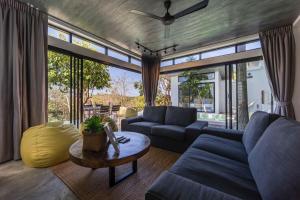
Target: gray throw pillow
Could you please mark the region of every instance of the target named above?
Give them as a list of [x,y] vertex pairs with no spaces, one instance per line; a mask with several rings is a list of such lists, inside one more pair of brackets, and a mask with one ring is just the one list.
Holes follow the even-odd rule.
[[284,199],[295,200],[300,198],[300,123],[295,121],[291,121],[281,118],[271,124],[267,129],[249,155],[248,159],[251,172],[257,185],[259,192],[264,200],[282,200]]
[[245,129],[244,134],[242,140],[245,147],[247,153],[249,154],[254,147],[261,136],[268,126],[274,121],[279,118],[279,115],[272,114],[260,111],[257,111],[252,115],[250,120]]

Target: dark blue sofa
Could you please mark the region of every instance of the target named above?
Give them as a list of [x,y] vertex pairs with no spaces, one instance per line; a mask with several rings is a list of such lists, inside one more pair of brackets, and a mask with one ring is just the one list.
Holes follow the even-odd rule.
[[170,106],[148,106],[144,108],[143,116],[139,116],[134,118],[124,119],[121,122],[121,131],[129,131],[138,132],[147,135],[151,140],[151,144],[157,147],[181,153],[185,151],[188,147],[199,135],[202,129],[208,125],[208,123],[204,121],[197,121],[197,112],[196,108],[185,108]]
[[300,123],[282,118],[276,115],[269,114],[262,112],[256,112],[251,118],[244,132],[220,129],[205,128],[202,133],[169,170],[165,172],[156,180],[148,191],[145,196],[145,200],[207,200],[252,199],[277,200],[293,200],[300,199]]

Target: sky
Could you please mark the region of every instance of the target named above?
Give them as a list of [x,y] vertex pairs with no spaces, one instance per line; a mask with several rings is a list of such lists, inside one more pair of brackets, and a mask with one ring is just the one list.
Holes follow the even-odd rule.
[[[113,67],[110,66],[109,69],[109,73],[111,77],[112,82],[113,82],[119,78],[121,78],[126,77],[128,81],[128,89],[126,95],[127,96],[139,96],[139,92],[138,90],[134,88],[134,82],[141,81],[142,78],[140,73],[133,72],[126,70]],[[101,93],[109,93],[111,92],[107,89],[104,89],[97,92]]]

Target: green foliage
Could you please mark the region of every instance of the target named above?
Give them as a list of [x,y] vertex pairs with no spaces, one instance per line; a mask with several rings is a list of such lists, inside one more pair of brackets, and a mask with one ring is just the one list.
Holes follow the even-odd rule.
[[89,118],[84,122],[85,126],[85,131],[88,133],[103,133],[104,127],[104,123],[102,123],[102,119],[98,116],[91,116],[93,117]]
[[137,81],[139,82],[134,82],[134,88],[138,90],[139,91],[139,95],[142,96],[144,95],[144,93],[142,81]]
[[[50,89],[56,87],[63,93],[68,93],[70,85],[70,58],[69,56],[50,51],[48,51],[48,80]],[[83,67],[83,85],[84,97],[83,102],[85,103],[91,98],[91,94],[95,88],[99,90],[110,86],[110,76],[107,65],[102,64],[88,60],[84,60]]]
[[185,71],[179,76],[182,76],[186,78],[186,79],[187,80],[180,84],[180,88],[181,86],[182,90],[189,91],[191,96],[194,97],[198,96],[202,98],[213,98],[210,89],[211,89],[209,84],[206,84],[200,88],[199,87],[200,84],[202,80],[206,80],[205,74],[198,74],[192,71]]
[[[171,103],[171,98],[170,94],[171,88],[171,82],[170,77],[169,77],[165,75],[160,75],[159,81],[158,85],[157,96],[155,101],[156,105],[170,105]],[[140,81],[134,83],[134,87],[139,91],[140,96],[142,96],[144,95],[143,86],[142,82]],[[145,103],[140,101],[144,101],[144,98],[138,98],[137,101],[137,109],[144,108]]]

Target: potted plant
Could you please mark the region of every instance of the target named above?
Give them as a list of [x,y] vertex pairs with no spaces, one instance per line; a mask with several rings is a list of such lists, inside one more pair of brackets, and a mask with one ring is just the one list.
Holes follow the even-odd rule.
[[105,149],[107,142],[107,136],[104,130],[104,123],[102,123],[102,121],[100,117],[96,116],[92,116],[92,117],[88,119],[84,122],[83,139],[83,150],[94,151],[98,151],[96,152],[102,151]]

